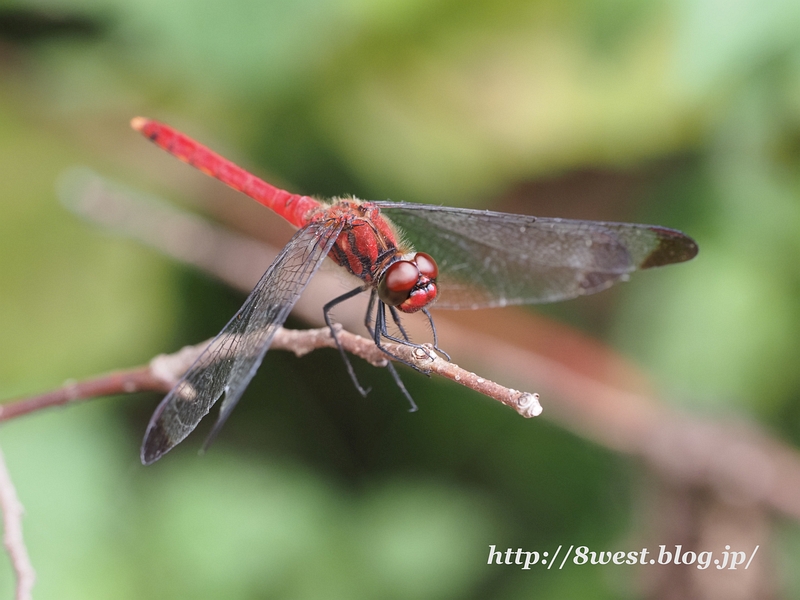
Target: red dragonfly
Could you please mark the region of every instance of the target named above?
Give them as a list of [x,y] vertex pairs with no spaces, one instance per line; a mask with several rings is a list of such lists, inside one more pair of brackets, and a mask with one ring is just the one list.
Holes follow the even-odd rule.
[[[369,202],[346,196],[326,202],[278,189],[183,134],[157,121],[136,117],[130,125],[171,154],[272,209],[298,229],[256,285],[245,303],[158,406],[148,425],[141,451],[142,463],[151,464],[188,436],[224,393],[225,397],[209,440],[218,432],[254,375],[275,335],[326,256],[363,281],[358,287],[330,301],[323,309],[325,319],[339,346],[329,313],[332,307],[363,292],[371,293],[365,323],[377,346],[396,359],[383,345],[384,340],[416,347],[402,327],[399,313],[423,312],[432,325],[434,350],[439,351],[429,307],[435,302],[438,308],[464,309],[559,301],[601,291],[635,271],[690,260],[699,250],[694,240],[677,230],[647,225],[545,218],[488,211],[398,202]],[[390,360],[388,367],[398,384],[415,408]],[[339,347],[354,383],[364,393],[343,350]],[[389,317],[399,330],[399,337],[388,332]],[[412,243],[428,252],[415,252]]]

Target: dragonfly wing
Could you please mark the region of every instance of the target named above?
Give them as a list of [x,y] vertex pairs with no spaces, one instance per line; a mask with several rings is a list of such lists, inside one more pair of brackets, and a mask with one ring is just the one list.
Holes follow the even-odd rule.
[[225,394],[217,424],[212,431],[212,437],[223,423],[253,377],[271,343],[275,333],[285,320],[312,276],[319,267],[342,229],[342,223],[313,223],[299,230],[274,261],[259,281],[239,311],[209,345],[159,405],[152,417],[147,429],[141,451],[142,464],[151,464],[184,439],[210,410],[220,397]]
[[403,234],[416,248],[433,256],[439,265],[440,296],[435,305],[440,308],[481,308],[513,304],[554,302],[600,291],[627,277],[631,271],[685,261],[696,255],[698,246],[691,238],[676,230],[646,225],[547,218],[459,208],[389,202],[374,202],[386,215],[403,230]]

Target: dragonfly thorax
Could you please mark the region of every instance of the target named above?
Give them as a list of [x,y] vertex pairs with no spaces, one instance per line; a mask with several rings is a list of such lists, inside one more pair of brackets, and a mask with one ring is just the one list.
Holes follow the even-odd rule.
[[436,280],[439,271],[435,261],[429,254],[418,252],[409,260],[398,260],[390,264],[379,277],[378,294],[381,301],[390,306],[396,307],[403,312],[410,313],[416,312],[428,306],[436,299],[438,292]]

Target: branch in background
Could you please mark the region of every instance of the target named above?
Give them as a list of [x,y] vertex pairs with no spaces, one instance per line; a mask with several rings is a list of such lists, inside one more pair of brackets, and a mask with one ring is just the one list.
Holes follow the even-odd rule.
[[7,469],[2,451],[0,451],[0,508],[2,514],[4,533],[3,542],[12,564],[16,579],[16,600],[30,600],[32,590],[35,580],[35,572],[29,558],[22,533],[22,520],[24,509],[17,496],[16,491]]
[[[5,421],[46,408],[104,396],[149,391],[164,393],[169,391],[209,344],[210,340],[186,347],[176,353],[156,356],[148,365],[95,377],[79,382],[69,382],[61,388],[39,395],[6,403],[0,406],[0,422]],[[525,417],[538,416],[542,411],[537,395],[507,388],[440,358],[431,350],[427,351],[398,344],[385,344],[388,350],[404,361],[427,373],[434,373],[452,380],[509,406]],[[299,357],[317,348],[334,348],[335,344],[328,328],[305,330],[290,330],[279,328],[270,349],[292,351]],[[388,357],[375,346],[373,341],[340,329],[337,334],[344,349],[376,366],[386,366]]]

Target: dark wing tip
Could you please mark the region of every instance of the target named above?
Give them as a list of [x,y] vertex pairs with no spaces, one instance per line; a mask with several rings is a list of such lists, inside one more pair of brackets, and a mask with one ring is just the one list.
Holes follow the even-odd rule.
[[653,226],[649,229],[656,234],[658,241],[657,245],[638,266],[642,269],[657,267],[687,261],[695,257],[698,253],[698,245],[693,239],[679,231],[667,228]]
[[140,456],[143,465],[150,465],[172,449],[176,445],[166,431],[160,421],[156,421],[147,431],[142,446]]

